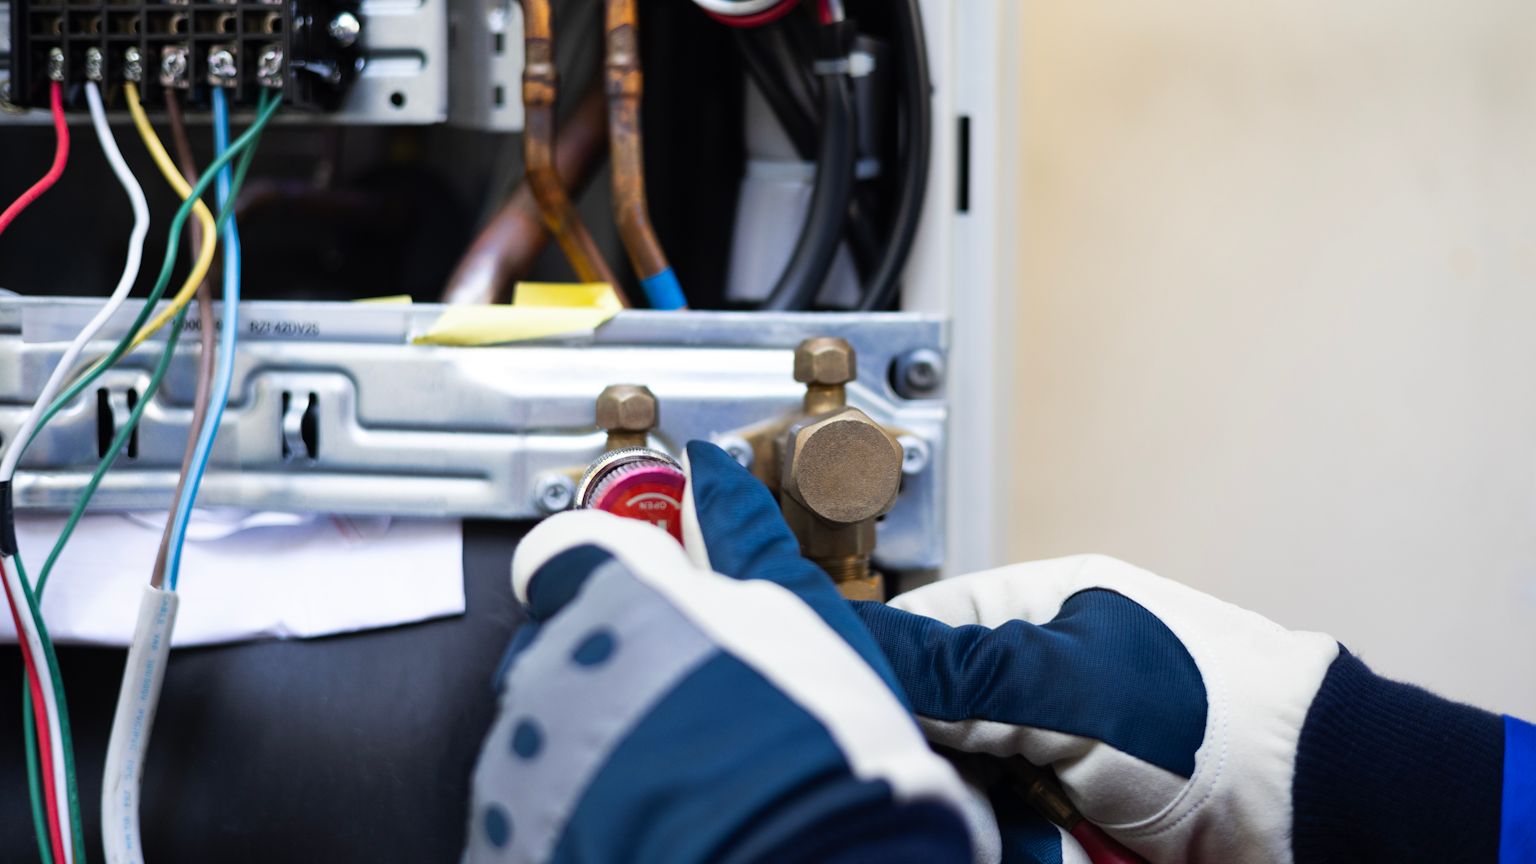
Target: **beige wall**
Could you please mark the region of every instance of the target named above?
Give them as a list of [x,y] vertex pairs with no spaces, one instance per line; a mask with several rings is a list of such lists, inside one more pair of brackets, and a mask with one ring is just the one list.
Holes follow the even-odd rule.
[[1172,4],[1030,0],[1023,6],[1023,66],[1017,376],[1018,450],[1009,555],[1025,559],[1093,549],[1116,554],[1263,612],[1289,626],[1329,631],[1380,670],[1492,708],[1536,714],[1536,4],[1517,0],[1447,3],[1188,0]]

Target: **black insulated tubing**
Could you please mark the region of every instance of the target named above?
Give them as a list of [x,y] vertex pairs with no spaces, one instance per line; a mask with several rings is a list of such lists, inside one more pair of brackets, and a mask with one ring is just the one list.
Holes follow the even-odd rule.
[[862,311],[877,311],[891,308],[922,214],[929,172],[932,126],[931,87],[923,25],[917,0],[902,0],[895,4],[897,51],[896,71],[902,81],[902,97],[899,102],[903,117],[904,138],[901,143],[901,176],[891,231],[874,274],[865,282],[866,290],[857,308]]
[[[854,185],[856,141],[850,80],[845,71],[821,76],[822,124],[814,186],[808,214],[788,264],[763,305],[765,310],[780,311],[805,309],[815,297],[830,270],[842,238],[842,228]],[[820,35],[824,40],[819,60],[846,61],[851,30],[846,24],[824,26]]]

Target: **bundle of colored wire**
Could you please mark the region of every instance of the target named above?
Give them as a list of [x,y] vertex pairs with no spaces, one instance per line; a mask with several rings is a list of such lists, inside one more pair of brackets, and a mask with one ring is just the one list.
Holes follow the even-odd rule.
[[0,234],[4,231],[23,211],[52,187],[62,175],[68,160],[69,144],[69,135],[62,102],[62,84],[56,81],[50,84],[50,109],[56,137],[55,156],[47,173],[4,210],[0,212]]
[[[189,472],[181,484],[170,524],[169,555],[164,575],[169,591],[153,584],[146,586],[120,690],[105,763],[102,798],[104,848],[108,864],[140,864],[143,859],[139,825],[139,795],[144,762],[169,651],[177,607],[175,591],[188,519],[230,391],[237,340],[240,293],[240,244],[235,220],[225,218],[232,210],[232,177],[225,158],[216,176],[225,248],[225,289],[218,364],[208,405],[209,413],[198,429]],[[212,91],[216,152],[222,159],[229,151],[229,125],[227,99],[222,89]],[[270,91],[263,92],[261,112],[281,100]],[[176,318],[178,328],[185,310]]]
[[[182,548],[192,509],[228,399],[233,376],[238,329],[241,253],[238,232],[234,219],[223,223],[225,279],[223,301],[223,322],[220,332],[220,353],[209,404],[209,414],[199,432],[190,473],[172,516],[172,537],[166,571],[166,584],[172,592],[177,588]],[[216,152],[222,156],[229,148],[229,127],[227,101],[221,88],[213,88],[213,109]],[[228,165],[218,173],[217,194],[221,210],[228,210],[231,181]]]
[[48,378],[38,399],[21,424],[0,461],[0,483],[7,483],[13,479],[25,440],[29,440],[42,414],[58,393],[86,345],[122,306],[138,277],[144,242],[150,224],[150,214],[143,190],[124,160],[108,125],[99,87],[95,82],[86,82],[85,91],[93,125],[109,165],[128,196],[134,215],[127,256],[121,276],[107,302],[76,336]]
[[[37,595],[41,596],[52,568],[73,532],[105,474],[123,448],[160,386],[169,367],[187,310],[184,305],[175,315],[160,361],[126,423],[119,430],[67,519],[36,581]],[[177,211],[169,232],[166,255],[156,284],[135,321],[110,355],[82,379],[75,382],[48,407],[39,424],[39,429],[73,400],[97,377],[128,350],[130,341],[149,315],[155,301],[163,294],[171,276],[182,231],[194,202],[187,199]],[[237,153],[242,154],[242,168],[250,164],[244,157],[282,103],[280,99],[271,99],[260,111],[253,125],[209,166],[210,172],[217,171],[230,163]],[[200,196],[215,179],[211,172],[201,178],[191,191],[191,199]],[[34,725],[46,734],[49,725],[35,723],[36,719],[28,714],[24,718],[30,742]],[[29,778],[38,775],[36,754],[29,749]],[[22,586],[27,581],[20,555],[14,559]],[[67,711],[61,703],[61,717],[66,745],[68,741]],[[51,656],[52,648],[44,630],[40,634],[44,653]],[[66,769],[72,774],[73,760],[66,746]],[[146,124],[139,130],[153,140],[153,129]],[[38,810],[40,797],[34,783],[34,811]],[[23,592],[34,609],[35,603],[30,592]],[[44,854],[45,860],[55,861],[55,857]],[[130,99],[136,100],[137,93],[129,92]],[[44,780],[51,769],[44,767]],[[31,698],[29,693],[24,693],[24,701]],[[236,171],[237,178],[243,176],[243,171]]]

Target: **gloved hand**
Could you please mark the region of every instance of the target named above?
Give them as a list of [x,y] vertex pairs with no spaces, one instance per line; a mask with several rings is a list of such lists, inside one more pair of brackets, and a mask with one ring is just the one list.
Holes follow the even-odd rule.
[[[1326,635],[1288,631],[1257,615],[1114,559],[1084,556],[1014,566],[937,583],[898,597],[889,605],[857,602],[856,609],[888,656],[931,741],[949,748],[1001,757],[1021,755],[1036,765],[1052,767],[1083,814],[1153,862],[1496,861],[1500,846],[1500,786],[1504,720],[1378,677]],[[1007,804],[997,802],[999,821],[1014,816]]]
[[500,710],[475,770],[466,861],[642,862],[965,861],[971,842],[960,811],[964,790],[950,766],[931,751],[898,692],[889,664],[825,574],[803,559],[768,490],[714,445],[695,443],[688,447],[689,482],[684,516],[687,552],[666,533],[648,524],[591,511],[553,516],[522,539],[512,564],[513,585],[533,620],[517,634],[501,684]]

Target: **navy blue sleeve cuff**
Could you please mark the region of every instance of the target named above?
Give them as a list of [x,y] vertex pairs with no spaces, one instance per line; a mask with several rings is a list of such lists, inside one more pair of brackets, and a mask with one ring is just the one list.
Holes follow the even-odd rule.
[[1296,864],[1323,862],[1498,862],[1499,854],[1505,723],[1500,716],[1441,698],[1420,688],[1379,677],[1341,646],[1302,727],[1293,781],[1293,851]]

